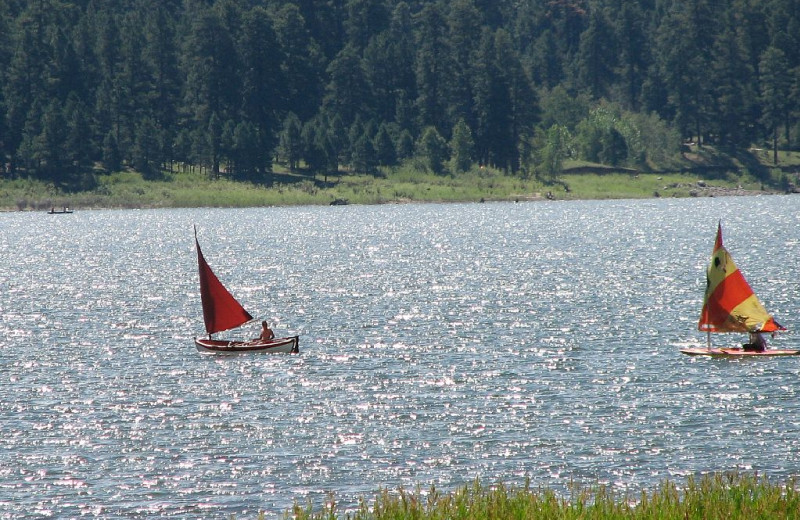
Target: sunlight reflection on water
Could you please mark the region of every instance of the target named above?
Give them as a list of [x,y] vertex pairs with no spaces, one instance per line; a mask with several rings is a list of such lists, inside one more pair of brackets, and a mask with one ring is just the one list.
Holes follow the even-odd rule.
[[[762,300],[791,329],[797,328],[798,199],[790,197],[724,199],[208,210],[88,211],[59,216],[29,213],[0,214],[0,389],[3,435],[0,441],[0,516],[195,517],[283,511],[310,498],[319,504],[332,491],[345,507],[379,489],[435,485],[446,490],[475,480],[531,483],[563,490],[571,483],[608,483],[623,491],[652,486],[664,479],[713,470],[752,469],[781,479],[799,473],[797,359],[733,361],[681,357],[678,347],[705,341],[695,328],[717,219],[722,219],[728,248]],[[212,268],[254,315],[270,320],[279,334],[301,335],[301,355],[216,358],[196,354],[191,337],[202,334],[192,224]],[[775,342],[795,346],[789,333]]]

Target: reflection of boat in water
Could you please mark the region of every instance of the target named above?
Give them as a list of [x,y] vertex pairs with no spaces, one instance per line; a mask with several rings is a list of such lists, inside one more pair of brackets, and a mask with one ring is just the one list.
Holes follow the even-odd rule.
[[58,210],[53,207],[48,211],[48,214],[70,214],[74,212],[71,210],[66,206],[65,206],[60,210]]
[[249,341],[233,340],[220,340],[212,339],[212,334],[224,331],[238,327],[254,319],[230,293],[219,280],[205,260],[198,242],[195,228],[195,237],[198,260],[202,305],[206,331],[209,335],[207,339],[195,338],[195,346],[199,352],[221,354],[256,353],[299,353],[299,336],[262,340],[258,339]]
[[767,344],[757,346],[753,343],[731,348],[711,348],[711,333],[749,333],[754,338],[761,338],[761,334],[786,330],[783,326],[776,322],[757,297],[723,245],[721,223],[718,229],[711,260],[707,269],[707,283],[703,307],[698,325],[699,330],[707,332],[707,348],[686,348],[681,350],[683,354],[722,357],[771,356],[800,355],[800,350],[782,350],[765,348]]

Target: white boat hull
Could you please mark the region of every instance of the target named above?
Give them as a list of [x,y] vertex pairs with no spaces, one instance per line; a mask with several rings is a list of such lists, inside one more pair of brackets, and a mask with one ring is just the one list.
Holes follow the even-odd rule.
[[215,354],[225,354],[229,355],[251,353],[299,353],[299,336],[279,338],[268,341],[262,341],[258,340],[250,341],[236,341],[195,338],[195,345],[198,351],[202,353]]

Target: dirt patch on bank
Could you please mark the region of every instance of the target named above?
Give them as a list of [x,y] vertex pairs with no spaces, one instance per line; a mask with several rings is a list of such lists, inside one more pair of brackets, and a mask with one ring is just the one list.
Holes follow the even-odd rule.
[[665,192],[676,191],[687,191],[690,197],[711,197],[734,196],[747,196],[773,194],[779,193],[778,191],[770,190],[750,190],[739,187],[727,187],[715,186],[704,181],[699,181],[695,183],[675,183],[664,187]]

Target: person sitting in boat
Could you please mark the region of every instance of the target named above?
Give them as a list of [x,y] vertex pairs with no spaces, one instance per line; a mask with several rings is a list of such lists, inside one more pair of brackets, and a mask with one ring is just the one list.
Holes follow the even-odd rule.
[[273,331],[269,328],[268,323],[265,319],[261,324],[262,326],[260,335],[258,340],[263,341],[268,341],[274,339],[275,336]]
[[749,351],[761,352],[765,351],[767,347],[767,343],[762,334],[758,331],[753,331],[755,332],[750,332],[750,339],[749,343],[743,344],[744,350]]

